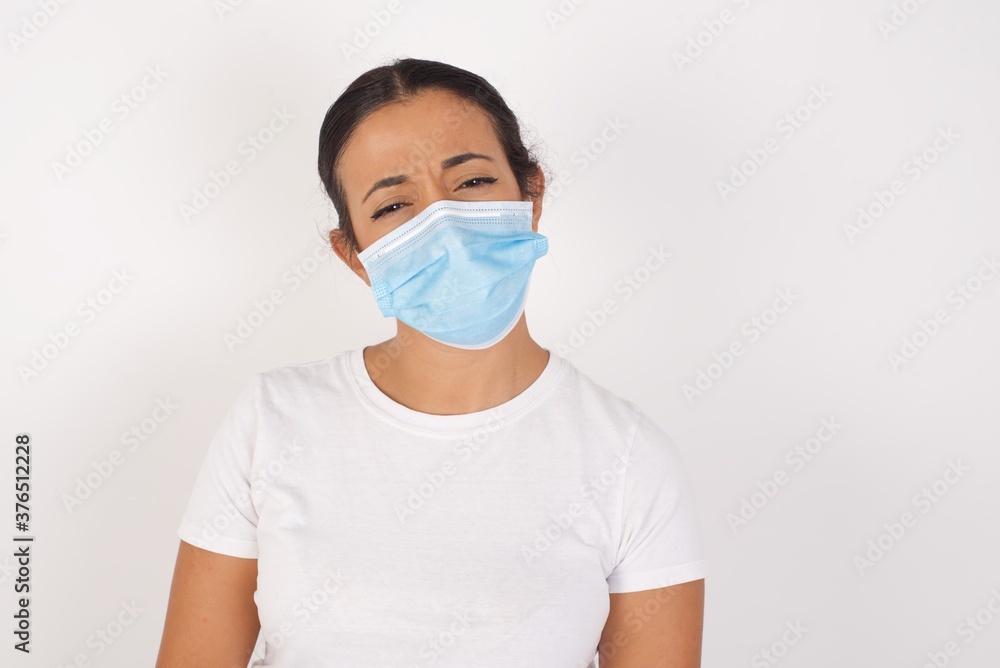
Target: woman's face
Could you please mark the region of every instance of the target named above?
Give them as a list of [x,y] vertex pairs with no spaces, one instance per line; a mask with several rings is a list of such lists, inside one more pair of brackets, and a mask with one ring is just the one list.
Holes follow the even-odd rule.
[[[344,187],[347,206],[360,250],[364,250],[375,241],[412,218],[432,203],[443,199],[464,201],[521,200],[522,196],[501,145],[495,136],[487,115],[472,103],[449,92],[430,89],[403,103],[390,104],[375,112],[360,124],[341,154],[338,172]],[[365,282],[369,282],[363,267],[342,243],[335,243],[336,252]],[[532,227],[536,233],[541,210],[541,193],[534,203]],[[540,169],[537,175],[539,192],[545,187]]]

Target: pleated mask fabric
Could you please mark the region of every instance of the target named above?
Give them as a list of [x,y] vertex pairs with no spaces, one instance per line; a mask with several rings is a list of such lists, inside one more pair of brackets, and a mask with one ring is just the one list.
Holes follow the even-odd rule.
[[496,344],[506,336],[518,321],[524,308],[534,262],[548,252],[548,238],[532,230],[532,201],[466,201],[438,200],[360,253],[358,259],[366,269],[379,310],[386,317],[395,317],[434,340],[462,349],[483,349]]

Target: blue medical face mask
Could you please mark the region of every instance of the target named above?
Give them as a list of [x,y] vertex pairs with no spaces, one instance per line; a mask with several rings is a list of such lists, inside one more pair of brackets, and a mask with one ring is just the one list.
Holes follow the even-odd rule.
[[548,253],[548,238],[532,230],[532,201],[462,201],[440,200],[431,205],[357,255],[366,270],[381,313],[386,317],[394,317],[435,340],[457,348],[480,349],[490,347],[504,338],[519,320],[525,304],[531,273],[536,259]]

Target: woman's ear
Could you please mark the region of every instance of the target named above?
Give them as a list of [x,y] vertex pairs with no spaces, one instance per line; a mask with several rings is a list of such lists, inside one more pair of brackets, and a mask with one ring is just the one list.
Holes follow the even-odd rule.
[[370,287],[370,281],[364,268],[340,227],[330,230],[329,239],[331,246],[338,257],[357,275]]
[[533,190],[539,194],[532,199],[533,205],[533,209],[532,228],[534,232],[538,232],[538,224],[542,210],[542,202],[544,197],[545,185],[545,176],[540,166],[537,166],[534,176],[528,177]]

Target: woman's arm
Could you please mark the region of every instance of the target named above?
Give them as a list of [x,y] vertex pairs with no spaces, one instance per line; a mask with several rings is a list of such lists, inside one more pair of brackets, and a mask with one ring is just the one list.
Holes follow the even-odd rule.
[[704,578],[663,588],[617,594],[610,594],[610,612],[598,646],[600,668],[700,668],[704,609]]
[[260,629],[257,609],[253,597],[256,588],[257,560],[229,556],[198,548],[181,540],[179,546],[162,637],[155,668],[246,668]]

